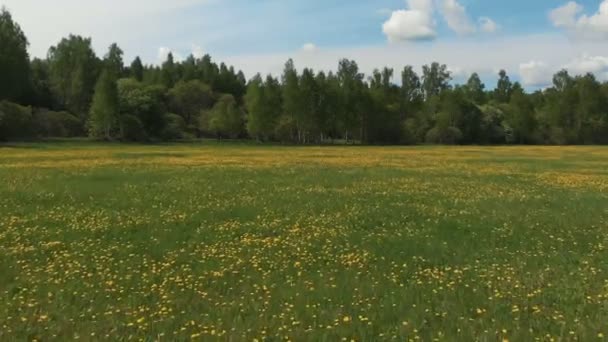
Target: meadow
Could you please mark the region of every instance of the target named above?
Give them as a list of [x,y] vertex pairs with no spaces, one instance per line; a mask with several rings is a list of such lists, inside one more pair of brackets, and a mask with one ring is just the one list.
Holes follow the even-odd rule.
[[608,147],[307,147],[216,145],[185,145],[24,144],[0,147],[0,341],[60,340],[243,341],[599,341],[608,335]]

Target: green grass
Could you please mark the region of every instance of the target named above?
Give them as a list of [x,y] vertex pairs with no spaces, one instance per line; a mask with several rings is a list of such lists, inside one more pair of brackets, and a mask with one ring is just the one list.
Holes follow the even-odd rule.
[[179,340],[302,341],[451,340],[464,341],[601,340],[608,332],[608,147],[456,148],[452,147],[384,148],[360,147],[284,147],[210,144],[141,146],[62,143],[17,145],[0,149],[0,340]]

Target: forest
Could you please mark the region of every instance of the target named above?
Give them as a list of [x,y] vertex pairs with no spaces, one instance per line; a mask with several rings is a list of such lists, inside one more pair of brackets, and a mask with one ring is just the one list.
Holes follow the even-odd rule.
[[423,66],[421,74],[409,65],[404,55],[404,69],[379,68],[370,75],[363,74],[354,60],[341,59],[335,72],[324,72],[305,68],[299,71],[291,60],[287,61],[282,76],[256,75],[249,79],[234,67],[214,62],[209,54],[197,59],[191,55],[183,61],[176,61],[171,53],[161,65],[144,65],[139,57],[130,62],[123,60],[123,52],[117,44],[112,44],[103,57],[97,56],[92,47],[92,39],[72,34],[50,48],[45,59],[29,58],[27,37],[5,8],[0,13],[0,141],[35,140],[53,138],[88,137],[98,140],[150,142],[188,140],[203,138],[239,139],[296,144],[356,143],[363,144],[608,144],[608,83],[599,81],[593,74],[570,75],[565,69],[554,75],[552,87],[528,93],[518,82],[512,82],[505,70],[500,71],[496,85],[486,87],[477,73],[472,74],[465,84],[455,84],[447,66],[436,62]]

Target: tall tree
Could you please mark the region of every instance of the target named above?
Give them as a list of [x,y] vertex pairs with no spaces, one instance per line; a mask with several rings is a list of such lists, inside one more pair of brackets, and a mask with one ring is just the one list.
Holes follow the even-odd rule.
[[225,94],[220,98],[211,111],[209,126],[210,130],[215,133],[218,138],[227,137],[232,138],[236,138],[241,134],[243,127],[243,114],[234,97],[229,94]]
[[88,123],[89,133],[91,137],[104,139],[108,140],[112,138],[119,123],[119,102],[115,76],[114,71],[104,70],[99,78],[96,85]]
[[150,85],[139,82],[132,78],[118,80],[117,84],[120,110],[120,117],[133,116],[140,121],[144,131],[144,135],[148,138],[161,138],[164,127],[166,124],[165,116],[166,110],[164,101],[165,91],[163,87],[159,85]]
[[67,38],[62,39],[58,45],[50,48],[49,53],[50,80],[53,93],[57,100],[60,106],[79,116],[84,123],[86,121],[87,115],[97,78],[99,64],[91,45],[91,39],[78,36],[71,35]]
[[172,111],[182,116],[187,124],[193,126],[201,111],[212,107],[214,102],[212,90],[210,86],[198,80],[188,81],[189,82],[182,81],[178,82],[173,89],[169,90],[170,107]]
[[499,80],[498,78],[497,86],[494,92],[494,99],[499,103],[508,103],[514,90],[513,89],[513,85],[510,79],[505,70],[500,70],[499,75]]
[[414,71],[412,66],[405,66],[401,74],[402,85],[401,86],[402,97],[406,104],[407,105],[417,102],[421,99],[422,95],[421,83],[418,74]]
[[305,68],[302,73],[300,84],[300,103],[301,107],[298,113],[300,115],[296,118],[299,132],[300,143],[306,143],[310,135],[317,136],[320,130],[318,119],[317,117],[319,101],[319,92],[315,77],[314,71],[308,68]]
[[466,86],[465,85],[466,93],[467,97],[472,101],[477,104],[481,105],[485,103],[485,84],[481,80],[477,73],[473,73],[468,80]]
[[534,108],[529,98],[521,86],[517,82],[511,87],[512,91],[510,96],[509,111],[507,118],[508,123],[513,130],[514,136],[513,135],[514,141],[521,144],[528,143],[534,143],[534,133],[536,128],[537,122],[535,117]]
[[[285,64],[281,80],[282,84],[283,115],[285,118],[281,121],[286,122],[294,122],[298,141],[300,140],[302,125],[301,121],[302,117],[302,103],[300,93],[299,76],[292,59],[289,59]],[[294,138],[292,133],[292,139]]]
[[28,43],[27,39],[25,35],[18,24],[14,22],[11,15],[3,6],[0,10],[0,99],[17,100],[23,95],[27,88],[29,80],[29,56],[27,51]]
[[173,54],[171,52],[167,55],[167,59],[163,63],[161,69],[161,81],[164,86],[168,88],[172,88],[176,83],[178,78],[177,76],[175,63]]
[[191,53],[182,64],[182,80],[187,81],[189,81],[197,79],[197,73],[196,60],[195,58]]
[[28,97],[27,103],[36,107],[53,108],[55,105],[51,89],[49,77],[49,61],[36,58],[30,62],[31,88]]
[[362,109],[361,105],[364,75],[359,72],[358,64],[353,60],[344,59],[339,62],[337,75],[341,89],[341,97],[342,107],[340,111],[340,123],[344,133],[344,137],[347,142],[352,138],[355,133],[361,129]]
[[434,61],[430,66],[428,65],[423,66],[422,87],[426,99],[431,97],[439,95],[443,91],[450,88],[449,83],[452,79],[451,74],[445,64],[442,65]]
[[139,56],[137,56],[133,61],[130,66],[130,76],[134,78],[136,80],[140,82],[142,82],[144,77],[144,67],[141,60]]
[[121,78],[124,72],[123,51],[116,43],[110,45],[107,53],[104,57],[104,65],[107,71],[113,73],[113,77],[117,78],[115,79]]
[[278,137],[280,120],[285,118],[282,114],[281,86],[277,80],[269,75],[264,82],[259,74],[250,81],[247,93],[245,97],[245,102],[248,113],[247,130],[250,136],[259,140],[281,139]]

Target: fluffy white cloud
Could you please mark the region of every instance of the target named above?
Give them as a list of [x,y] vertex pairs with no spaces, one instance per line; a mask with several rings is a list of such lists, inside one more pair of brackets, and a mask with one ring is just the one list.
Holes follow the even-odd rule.
[[603,81],[608,80],[608,57],[597,55],[583,54],[573,58],[568,62],[564,64],[549,65],[548,63],[541,61],[532,61],[520,64],[519,69],[520,76],[523,83],[528,86],[543,87],[551,84],[553,75],[558,71],[564,69],[574,76],[579,75],[584,75],[588,73],[594,74],[598,79]]
[[576,58],[571,61],[562,67],[568,70],[571,74],[576,75],[583,75],[587,73],[591,73],[595,74],[598,79],[604,80],[608,79],[608,57],[600,56],[592,56],[588,54],[584,54]]
[[582,6],[577,3],[573,1],[568,2],[568,3],[549,12],[549,17],[554,26],[564,28],[568,28],[576,26],[576,16],[583,10]]
[[393,11],[389,19],[383,25],[383,31],[390,42],[395,42],[411,40],[425,40],[432,39],[436,36],[435,27],[435,22],[433,18],[433,5],[432,0],[408,0],[408,9]]
[[480,17],[478,21],[480,30],[483,32],[488,33],[493,33],[499,30],[499,26],[495,21],[490,18],[486,17]]
[[312,53],[318,51],[318,47],[315,44],[311,43],[307,43],[303,45],[301,49],[303,52]]
[[465,7],[455,0],[443,0],[441,6],[441,12],[446,22],[451,29],[457,33],[461,35],[469,34],[473,33],[477,31],[477,29],[467,13]]
[[555,27],[567,29],[582,38],[595,39],[604,39],[608,38],[608,0],[603,0],[600,4],[598,10],[593,15],[582,14],[583,6],[573,1],[571,1],[564,5],[549,12],[549,18]]
[[389,19],[383,24],[383,31],[390,42],[406,41],[411,40],[428,40],[436,37],[436,30],[435,7],[437,7],[439,13],[450,29],[460,35],[467,35],[475,33],[479,31],[487,33],[492,33],[498,30],[498,25],[491,19],[487,17],[480,17],[477,24],[472,20],[465,7],[457,0],[407,0],[407,9],[403,10],[397,10],[392,12]]
[[552,80],[552,76],[554,72],[552,68],[546,63],[541,61],[530,61],[530,62],[519,64],[519,73],[522,83],[527,86],[541,87],[548,86]]

